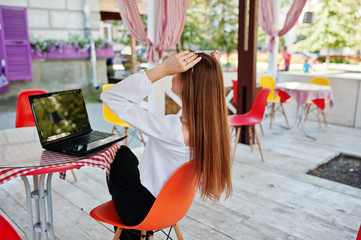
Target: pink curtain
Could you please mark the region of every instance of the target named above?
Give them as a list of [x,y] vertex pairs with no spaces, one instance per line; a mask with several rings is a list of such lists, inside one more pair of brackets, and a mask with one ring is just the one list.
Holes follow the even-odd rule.
[[279,31],[277,31],[274,22],[274,9],[273,0],[260,0],[259,5],[259,23],[263,30],[271,37],[269,43],[268,50],[272,52],[275,42],[275,37],[280,35],[280,37],[284,35],[294,26],[298,19],[304,7],[307,0],[294,0],[294,1],[287,15],[283,28]]
[[159,0],[159,16],[155,42],[153,43],[148,39],[145,27],[142,20],[135,0],[118,0],[118,5],[122,19],[133,36],[139,41],[148,45],[146,53],[147,59],[157,64],[163,57],[163,51],[176,45],[180,38],[184,27],[188,0]]

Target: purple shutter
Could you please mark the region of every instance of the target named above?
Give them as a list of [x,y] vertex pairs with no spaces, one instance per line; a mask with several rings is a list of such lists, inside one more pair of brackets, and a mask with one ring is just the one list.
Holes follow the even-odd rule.
[[22,7],[2,6],[0,4],[0,15],[1,33],[0,38],[3,52],[1,57],[3,65],[5,62],[5,75],[9,81],[20,80],[28,80],[33,81],[31,59],[31,54],[27,22],[27,9]]

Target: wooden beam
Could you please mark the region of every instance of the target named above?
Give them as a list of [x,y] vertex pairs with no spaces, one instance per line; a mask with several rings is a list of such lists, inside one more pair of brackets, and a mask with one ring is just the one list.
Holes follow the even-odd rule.
[[112,20],[121,20],[121,17],[119,12],[109,12],[101,11],[100,13],[101,17],[101,21]]
[[[250,110],[257,93],[256,84],[256,70],[257,48],[257,39],[258,17],[258,0],[239,0],[239,19],[238,42],[238,74],[237,97],[237,114],[244,114]],[[245,133],[240,137],[240,142],[248,143],[248,128],[243,128],[241,132]]]

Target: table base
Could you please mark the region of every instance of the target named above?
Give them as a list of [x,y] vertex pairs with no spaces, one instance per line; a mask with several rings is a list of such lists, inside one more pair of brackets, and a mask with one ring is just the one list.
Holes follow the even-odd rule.
[[[317,140],[317,138],[308,134],[309,130],[307,130],[305,125],[304,118],[305,108],[302,106],[298,106],[297,105],[296,116],[294,123],[290,127],[284,126],[280,126],[283,128],[288,130],[287,132],[292,130],[296,128],[299,124],[301,124],[301,128],[305,136],[313,140]],[[283,134],[281,133],[273,133],[276,134]]]
[[[30,240],[42,238],[46,240],[48,239],[48,232],[50,235],[50,239],[56,240],[53,228],[53,214],[52,209],[51,186],[51,181],[53,173],[37,175],[33,175],[33,182],[34,188],[32,192],[30,186],[27,176],[21,176],[25,186],[26,195],[27,203],[28,216],[30,232]],[[46,175],[47,175],[46,184],[47,188],[45,191],[45,179]],[[32,200],[34,200],[34,212],[32,205]]]

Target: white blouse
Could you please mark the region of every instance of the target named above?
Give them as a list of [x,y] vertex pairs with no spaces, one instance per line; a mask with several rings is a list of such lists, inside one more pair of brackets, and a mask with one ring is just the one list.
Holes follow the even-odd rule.
[[152,87],[152,83],[143,70],[129,76],[101,94],[100,98],[107,107],[120,118],[136,129],[140,131],[148,137],[148,141],[138,167],[140,172],[140,181],[156,198],[163,186],[172,174],[182,165],[190,160],[190,152],[189,147],[185,145],[182,130],[182,125],[179,116],[175,115],[171,115],[161,116],[151,113],[137,105],[150,93]]

